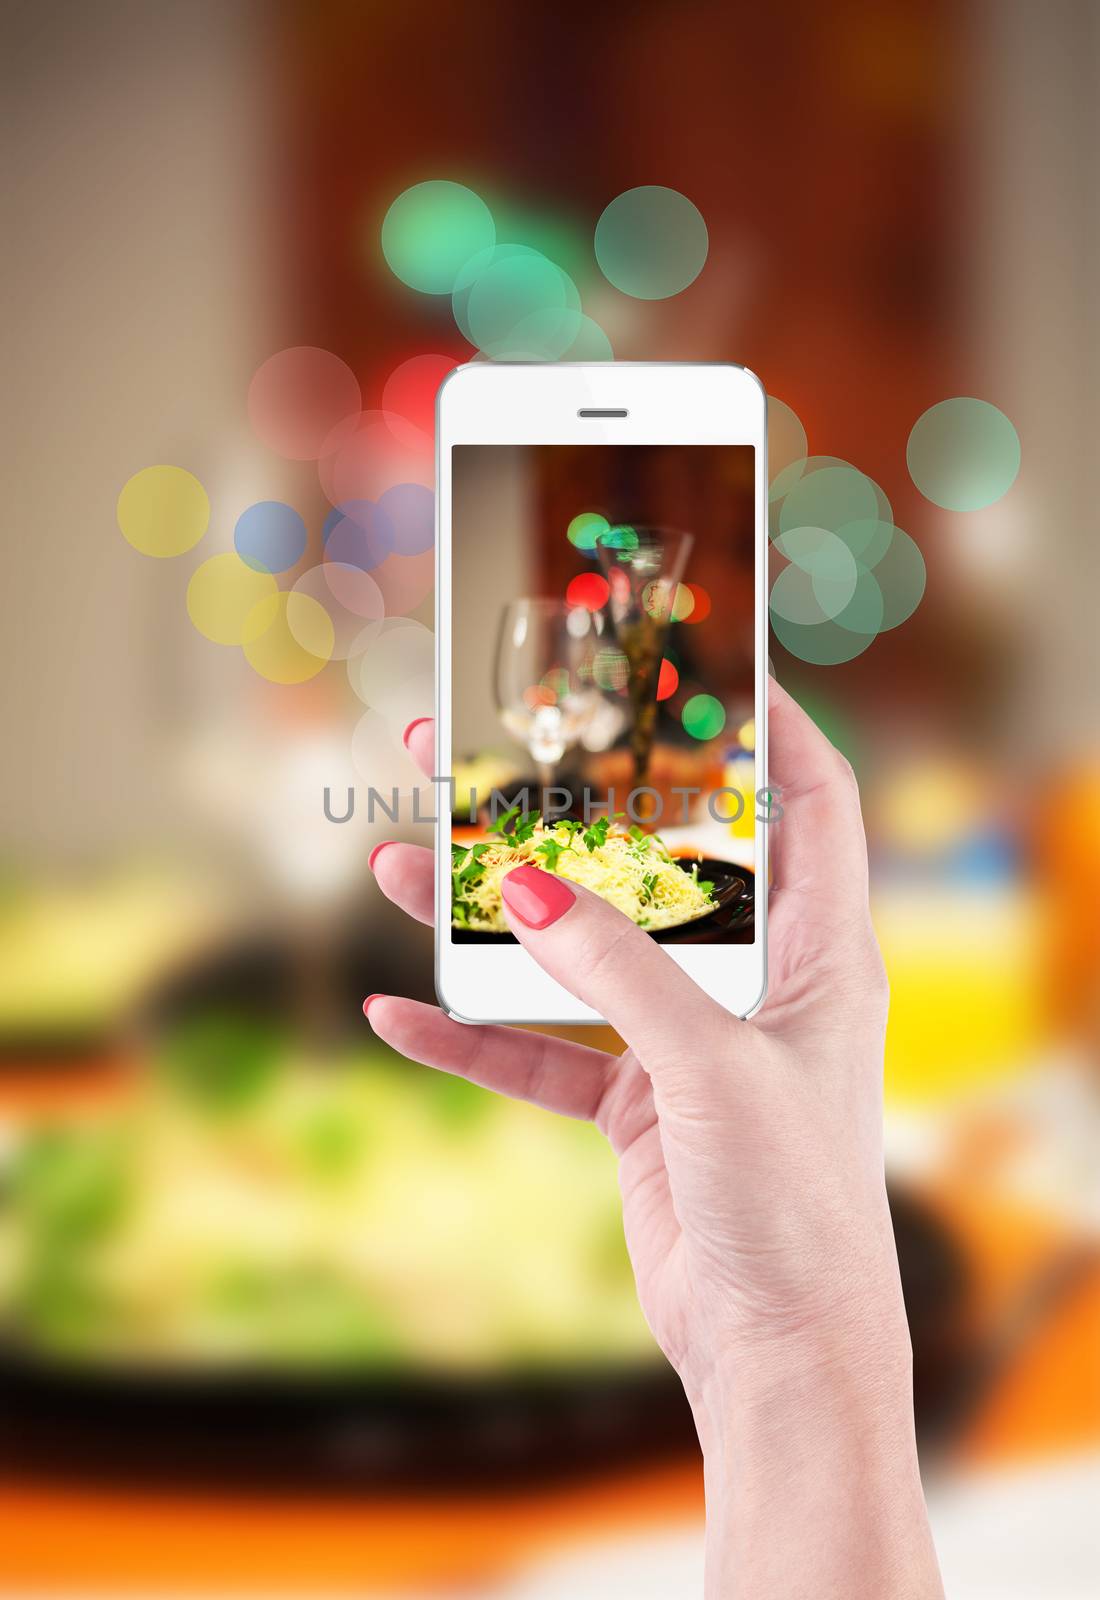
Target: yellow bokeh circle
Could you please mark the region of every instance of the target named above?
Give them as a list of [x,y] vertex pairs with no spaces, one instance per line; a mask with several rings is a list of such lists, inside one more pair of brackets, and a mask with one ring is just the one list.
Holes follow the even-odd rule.
[[206,532],[210,518],[210,502],[203,485],[186,469],[168,465],[156,465],[144,469],[133,475],[123,487],[117,502],[117,522],[126,540],[141,553],[159,558],[176,556],[193,548]]
[[220,644],[239,645],[245,641],[245,621],[260,603],[276,594],[277,584],[273,575],[250,568],[234,551],[209,558],[195,570],[187,589],[187,607],[192,623],[205,637]]
[[301,683],[315,676],[332,657],[335,641],[335,627],[325,608],[311,596],[293,591],[280,591],[261,600],[249,614],[245,625],[243,647],[246,658],[257,673],[272,682],[282,684]]

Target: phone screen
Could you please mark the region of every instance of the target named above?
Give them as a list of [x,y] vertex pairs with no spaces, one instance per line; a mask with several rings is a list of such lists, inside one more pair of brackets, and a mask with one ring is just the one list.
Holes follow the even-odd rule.
[[662,943],[754,943],[755,936],[754,680],[755,632],[754,448],[750,445],[455,445],[452,458],[452,942],[514,943],[503,915],[499,880],[523,861],[564,876],[605,897]]

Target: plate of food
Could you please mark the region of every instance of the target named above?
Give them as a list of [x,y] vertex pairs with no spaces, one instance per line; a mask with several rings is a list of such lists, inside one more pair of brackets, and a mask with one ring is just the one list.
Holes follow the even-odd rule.
[[483,840],[452,844],[452,939],[461,943],[516,942],[504,915],[500,884],[508,872],[521,865],[536,866],[599,894],[660,942],[752,941],[753,935],[753,874],[747,868],[697,854],[673,855],[658,834],[602,816],[588,822],[568,817],[546,820],[536,811],[521,811],[517,805],[502,815]]

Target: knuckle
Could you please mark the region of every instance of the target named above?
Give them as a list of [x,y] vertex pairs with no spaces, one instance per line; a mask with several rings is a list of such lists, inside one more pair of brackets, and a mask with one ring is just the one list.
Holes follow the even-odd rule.
[[602,915],[586,933],[580,945],[578,968],[587,974],[587,986],[596,990],[607,980],[608,973],[616,973],[616,962],[621,961],[626,951],[622,948],[636,936],[645,937],[623,913],[613,912],[617,925],[604,932],[605,919]]
[[835,780],[839,785],[853,792],[858,798],[859,790],[858,779],[854,768],[849,759],[837,749],[834,753]]

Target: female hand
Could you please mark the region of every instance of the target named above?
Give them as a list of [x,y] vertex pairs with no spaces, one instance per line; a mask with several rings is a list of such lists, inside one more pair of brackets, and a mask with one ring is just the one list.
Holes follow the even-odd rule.
[[[595,1120],[618,1155],[626,1240],[643,1309],[655,1337],[684,1384],[703,1446],[707,1501],[707,1593],[726,1596],[935,1596],[941,1593],[917,1471],[911,1405],[911,1357],[883,1175],[881,1085],[888,990],[868,910],[867,861],[857,788],[851,769],[789,696],[769,679],[770,766],[784,811],[771,836],[774,883],[769,906],[767,1002],[751,1021],[740,1020],[703,993],[652,938],[598,896],[534,867],[519,867],[503,881],[505,910],[516,937],[549,975],[606,1018],[628,1045],[621,1057],[528,1031],[458,1024],[431,1005],[375,995],[364,1006],[375,1031],[402,1054],[560,1113]],[[432,851],[392,842],[371,853],[376,877],[387,896],[422,922],[433,919],[434,871]],[[431,773],[433,728],[422,721],[405,735],[413,756]]]

